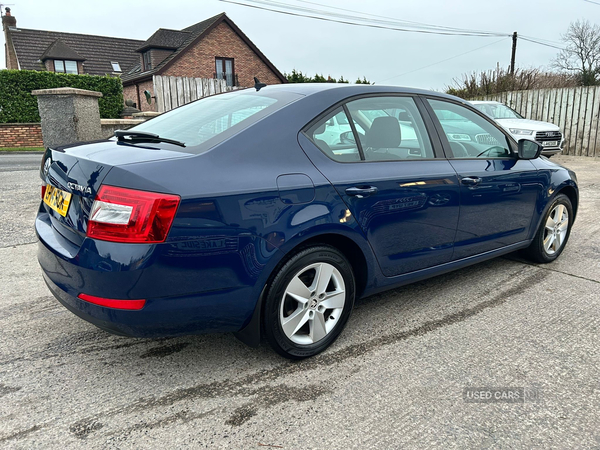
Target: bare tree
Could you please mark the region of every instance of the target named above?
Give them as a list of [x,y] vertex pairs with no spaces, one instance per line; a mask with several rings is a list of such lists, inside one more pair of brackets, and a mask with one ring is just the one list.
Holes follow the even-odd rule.
[[595,85],[600,84],[600,26],[593,24],[586,20],[580,21],[578,20],[570,24],[566,34],[562,36],[562,40],[566,43],[566,47],[559,53],[553,63],[555,67],[561,70],[567,71],[576,75],[581,85]]

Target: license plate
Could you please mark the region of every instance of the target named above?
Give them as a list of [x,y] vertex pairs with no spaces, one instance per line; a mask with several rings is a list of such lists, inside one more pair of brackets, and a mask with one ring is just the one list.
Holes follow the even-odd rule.
[[545,147],[556,147],[558,146],[558,142],[556,141],[544,141],[543,143],[542,141],[542,146]]
[[50,185],[47,185],[43,201],[52,209],[59,213],[62,217],[66,216],[72,195],[72,194],[61,190]]

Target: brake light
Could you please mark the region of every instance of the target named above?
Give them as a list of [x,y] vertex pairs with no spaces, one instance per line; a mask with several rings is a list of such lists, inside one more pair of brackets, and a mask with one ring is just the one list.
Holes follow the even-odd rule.
[[92,206],[87,231],[87,236],[96,239],[116,242],[135,243],[159,243],[165,241],[171,226],[180,201],[180,196],[174,195],[142,191],[110,186],[102,186],[99,191]]
[[97,297],[82,293],[78,294],[78,298],[87,302],[102,306],[116,309],[135,310],[141,310],[145,305],[146,300],[142,299],[138,300],[129,300],[109,299]]
[[44,199],[46,190],[46,186],[45,184],[41,186],[41,196],[42,200]]

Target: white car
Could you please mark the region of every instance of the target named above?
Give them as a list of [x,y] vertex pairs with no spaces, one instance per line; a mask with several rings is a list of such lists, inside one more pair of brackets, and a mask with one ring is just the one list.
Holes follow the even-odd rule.
[[550,157],[561,152],[564,140],[563,135],[559,127],[551,123],[526,119],[515,111],[500,102],[490,101],[471,101],[475,108],[492,118],[512,135],[518,141],[521,139],[526,139],[534,141],[543,146],[542,154],[547,157]]

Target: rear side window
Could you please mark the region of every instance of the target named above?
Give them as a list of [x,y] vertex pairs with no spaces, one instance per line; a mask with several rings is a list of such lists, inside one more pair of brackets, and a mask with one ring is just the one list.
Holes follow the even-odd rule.
[[323,153],[335,161],[344,162],[355,162],[361,160],[359,150],[348,118],[341,106],[309,128],[306,134]]
[[418,159],[429,159],[435,157],[433,149],[423,121],[413,99],[409,97],[391,96],[387,97],[370,97],[348,102],[347,107],[353,120],[364,130],[364,134],[359,133],[364,155],[365,161],[392,161]]
[[274,93],[270,95],[245,90],[207,97],[167,112],[149,121],[132,128],[133,130],[153,133],[165,138],[172,139],[185,143],[186,147],[179,151],[191,153],[201,153],[229,137],[239,132],[302,96],[290,93]]
[[393,96],[381,96],[364,98],[348,102],[346,105],[349,117],[341,106],[314,124],[305,132],[321,151],[334,160],[341,162],[374,161],[396,161],[435,158],[434,152],[422,118],[413,99],[409,97]]

